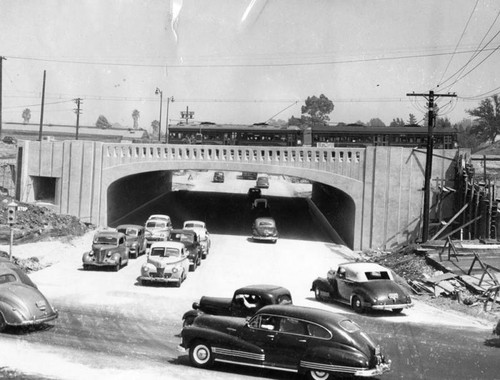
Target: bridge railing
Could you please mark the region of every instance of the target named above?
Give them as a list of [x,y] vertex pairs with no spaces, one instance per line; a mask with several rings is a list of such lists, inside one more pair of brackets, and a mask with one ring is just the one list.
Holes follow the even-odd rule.
[[355,179],[362,180],[365,160],[365,148],[303,147],[276,147],[200,145],[133,144],[104,144],[104,155],[106,159],[105,166],[109,167],[136,162],[145,162],[171,160],[180,161],[201,161],[249,163],[256,164],[304,168],[331,172]]

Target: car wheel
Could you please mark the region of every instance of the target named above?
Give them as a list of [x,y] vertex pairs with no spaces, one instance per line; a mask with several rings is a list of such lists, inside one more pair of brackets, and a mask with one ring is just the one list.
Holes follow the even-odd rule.
[[316,300],[321,301],[323,301],[324,300],[321,294],[321,292],[319,288],[317,287],[315,287],[314,290]]
[[2,332],[6,329],[7,325],[7,323],[6,323],[4,318],[2,314],[0,312],[0,332]]
[[355,296],[352,298],[351,305],[352,309],[357,313],[361,313],[363,312],[363,308],[361,300],[359,296]]
[[399,308],[391,310],[393,311],[393,313],[397,314],[401,313],[403,309],[402,308]]
[[90,269],[89,265],[85,264],[83,266],[83,270],[89,270]]
[[121,266],[119,261],[115,266],[114,269],[115,272],[118,272],[119,271]]
[[196,367],[201,368],[209,368],[213,362],[213,358],[211,350],[209,345],[200,341],[196,341],[189,351],[189,355],[191,363]]
[[332,376],[330,373],[322,371],[315,370],[311,370],[307,372],[307,377],[311,380],[327,380],[332,378]]

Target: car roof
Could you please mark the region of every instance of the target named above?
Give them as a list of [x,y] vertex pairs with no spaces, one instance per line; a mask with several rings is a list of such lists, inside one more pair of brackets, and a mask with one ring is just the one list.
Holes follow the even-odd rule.
[[187,223],[199,224],[203,224],[201,225],[205,226],[205,222],[198,220],[186,220],[185,222],[184,220],[184,225],[189,224]]
[[131,224],[123,224],[118,226],[117,225],[116,229],[125,229],[129,228],[142,229],[145,227],[141,225]]
[[345,262],[347,263],[343,263],[339,264],[339,268],[342,267],[349,269],[353,271],[367,272],[376,271],[389,271],[389,269],[380,265],[376,263],[368,262]]
[[256,292],[277,293],[290,293],[289,290],[281,286],[269,284],[257,284],[255,285],[248,285],[240,288],[236,290],[237,293]]
[[97,231],[95,235],[96,236],[104,236],[119,237],[126,236],[122,233],[117,231],[109,230],[105,230],[101,231]]
[[196,235],[196,232],[190,229],[172,229],[170,232],[172,235],[182,233],[182,234],[191,235]]
[[255,219],[255,223],[267,222],[271,223],[275,225],[276,223],[274,219],[275,218],[269,217],[260,217]]
[[153,214],[148,217],[148,220],[153,219],[166,219],[170,220],[170,217],[168,215],[160,214]]
[[183,243],[174,241],[163,241],[159,242],[153,242],[151,246],[151,249],[156,248],[166,248],[170,247],[171,248],[175,248],[180,250],[184,249],[185,245]]
[[293,318],[301,319],[328,326],[331,328],[338,328],[338,322],[345,320],[349,320],[349,318],[342,314],[333,313],[333,312],[315,308],[288,304],[286,305],[269,305],[262,308],[256,313],[261,314],[263,313],[268,314],[273,314]]

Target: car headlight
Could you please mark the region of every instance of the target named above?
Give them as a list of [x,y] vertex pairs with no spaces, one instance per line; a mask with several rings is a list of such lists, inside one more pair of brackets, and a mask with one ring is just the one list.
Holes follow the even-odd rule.
[[109,257],[111,257],[112,252],[111,254],[111,252],[107,252],[106,256]]
[[172,270],[172,273],[177,273],[178,272],[178,268],[176,267],[175,266]]
[[141,268],[143,272],[149,272],[150,270],[151,269],[147,266],[144,266]]
[[151,232],[147,231],[146,233],[145,231],[145,237],[148,238],[146,237],[151,237]]
[[93,254],[93,251],[89,251],[88,254],[89,256],[93,256],[94,252]]

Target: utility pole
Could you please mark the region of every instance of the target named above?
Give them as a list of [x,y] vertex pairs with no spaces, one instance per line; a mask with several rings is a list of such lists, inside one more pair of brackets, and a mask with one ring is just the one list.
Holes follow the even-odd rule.
[[2,92],[3,86],[2,82],[3,72],[3,66],[2,64],[3,60],[6,60],[6,58],[2,56],[0,56],[0,139],[2,135],[2,101],[3,97]]
[[428,130],[427,139],[426,160],[425,173],[424,192],[423,217],[422,238],[422,242],[426,242],[429,237],[429,226],[430,204],[430,187],[432,171],[433,149],[434,142],[433,135],[433,129],[435,126],[435,114],[434,110],[435,106],[435,100],[440,97],[456,97],[456,94],[435,94],[432,90],[427,93],[408,93],[407,96],[420,96],[425,98],[428,102]]
[[194,111],[189,111],[189,107],[187,105],[186,110],[187,111],[181,111],[181,118],[184,119],[185,119],[186,123],[187,125],[189,121],[189,119],[193,119],[194,113]]
[[81,106],[81,98],[80,98],[73,99],[77,105],[77,108],[73,110],[75,112],[77,116],[76,123],[76,140],[78,140],[79,134],[79,116],[81,113],[80,104]]
[[44,108],[45,92],[46,74],[46,70],[44,70],[43,79],[42,97],[41,106],[40,124],[39,129],[39,137],[38,141],[42,141],[43,122]]

